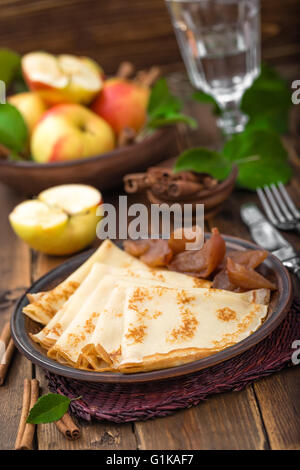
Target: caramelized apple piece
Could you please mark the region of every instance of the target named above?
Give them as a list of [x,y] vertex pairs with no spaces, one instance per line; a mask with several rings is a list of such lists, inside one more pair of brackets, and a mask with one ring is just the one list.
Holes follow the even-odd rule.
[[145,253],[149,249],[150,243],[149,245],[149,240],[128,240],[124,241],[123,246],[126,252],[132,255],[132,256],[139,257]]
[[230,257],[234,262],[242,265],[248,268],[252,268],[253,269],[260,265],[268,255],[268,252],[264,250],[247,250],[245,251],[233,251],[229,252],[225,259],[220,266],[221,270],[214,278],[213,283],[213,288],[222,289],[236,292],[242,290],[244,290],[230,282],[226,268],[227,261],[227,257]]
[[151,267],[158,267],[167,266],[170,262],[173,256],[173,252],[169,246],[167,240],[159,239],[155,240],[149,240],[149,247],[147,251],[139,259],[146,264]]
[[173,252],[169,246],[167,240],[159,239],[147,239],[143,240],[138,240],[134,241],[130,240],[126,240],[123,245],[126,252],[136,257],[139,257],[141,261],[151,267],[166,266],[171,260],[173,256]]
[[169,265],[169,269],[181,272],[192,273],[198,277],[207,278],[216,268],[220,264],[224,257],[226,249],[225,242],[221,236],[217,228],[213,228],[211,238],[207,241],[206,241],[201,249],[196,251],[192,250],[183,252],[178,254]]
[[237,263],[228,257],[227,260],[227,264],[226,268],[229,280],[232,284],[243,289],[249,290],[253,289],[266,288],[273,290],[277,289],[275,285],[267,279],[253,269]]
[[200,227],[195,225],[189,228],[179,228],[174,231],[171,235],[168,243],[174,254],[182,253],[186,248],[186,244],[193,243],[198,239],[201,244],[199,247],[199,249],[202,244],[203,240],[202,231]]
[[224,268],[214,277],[212,287],[217,289],[221,289],[230,291],[234,291],[238,288],[235,285],[230,282],[226,269]]
[[[245,266],[253,269],[257,267],[265,260],[269,253],[265,250],[250,250],[240,251],[236,250],[238,251],[233,251],[229,252],[227,256],[231,258],[234,262]],[[224,264],[226,265],[226,259]]]

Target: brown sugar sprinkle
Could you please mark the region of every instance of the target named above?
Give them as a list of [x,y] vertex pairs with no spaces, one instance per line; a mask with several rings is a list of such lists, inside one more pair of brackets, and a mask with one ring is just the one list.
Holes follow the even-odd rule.
[[157,287],[156,286],[155,291],[158,296],[162,296],[166,291],[167,288],[163,287]]
[[243,320],[238,325],[239,332],[240,331],[242,331],[246,329],[250,324],[253,319],[256,315],[256,314],[260,309],[259,305],[255,305],[255,306]]
[[151,269],[151,273],[155,279],[165,282],[165,278],[162,273],[160,273],[156,271],[153,269]]
[[198,278],[193,278],[193,281],[194,287],[198,288],[196,287],[198,287],[202,288],[203,286],[203,280]]
[[87,320],[86,321],[84,327],[85,331],[89,334],[92,334],[94,332],[95,328],[94,319],[99,317],[99,313],[93,312],[93,313],[89,319]]
[[143,310],[138,310],[137,313],[137,320],[142,322],[143,318],[148,317],[149,319],[149,314],[148,316],[149,310],[147,308]]
[[152,298],[152,296],[150,295],[148,290],[144,288],[136,288],[134,291],[133,295],[131,297],[128,302],[128,308],[137,312],[139,312],[139,308],[136,304],[136,302],[142,302],[146,299],[151,300]]
[[142,343],[145,336],[147,327],[144,325],[140,325],[138,326],[133,328],[129,328],[128,331],[128,333],[124,336],[128,339],[132,339],[134,341],[130,344],[138,343]]
[[182,290],[177,293],[177,303],[180,305],[192,302],[193,301],[195,301],[195,296],[192,296],[188,295],[186,291]]
[[256,313],[260,308],[257,304],[254,309],[251,311],[249,313],[237,326],[238,328],[236,332],[234,333],[229,333],[224,335],[221,340],[217,341],[213,341],[213,344],[217,347],[221,348],[226,346],[227,347],[231,345],[236,343],[237,339],[239,333],[241,333],[247,329],[251,323],[252,320]]
[[225,308],[218,309],[216,313],[217,313],[218,318],[223,321],[226,321],[235,320],[237,316],[236,312],[228,307],[223,307]]
[[149,293],[148,289],[144,288],[143,289],[139,287],[137,288],[136,288],[131,299],[135,302],[141,302],[145,300],[146,299],[151,300],[152,298],[152,297]]
[[140,275],[136,273],[130,269],[127,269],[126,271],[128,275],[136,278],[140,278]]
[[161,314],[162,316],[162,312],[160,311],[155,311],[153,315],[152,316],[153,319],[155,319],[159,317]]
[[52,333],[58,336],[62,333],[62,325],[60,323],[56,323],[47,333],[47,334]]
[[68,336],[68,342],[70,346],[75,347],[82,341],[86,338],[84,333],[82,333],[78,335],[74,334],[75,333],[70,333]]
[[180,326],[178,328],[174,328],[170,333],[168,339],[170,342],[179,341],[184,341],[191,338],[195,335],[196,329],[198,325],[198,321],[191,311],[189,309],[185,309],[181,314],[182,318]]
[[[33,302],[36,306],[51,317],[53,317],[57,311],[56,305],[62,300],[67,300],[75,291],[79,287],[79,283],[73,281],[69,281],[64,287],[57,287],[52,291],[46,293],[39,298],[39,300]],[[47,294],[46,305],[44,298]]]

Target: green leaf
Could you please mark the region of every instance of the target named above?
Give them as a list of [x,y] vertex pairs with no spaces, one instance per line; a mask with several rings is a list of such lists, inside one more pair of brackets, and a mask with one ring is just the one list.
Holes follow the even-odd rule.
[[27,127],[22,116],[18,110],[12,105],[7,103],[8,104],[0,104],[0,143],[9,149],[19,153],[24,147],[27,141],[28,132],[27,131]]
[[164,116],[165,114],[176,113],[180,111],[182,107],[180,100],[172,95],[169,90],[166,79],[161,77],[155,84],[152,89],[149,101],[147,112],[150,117],[159,116]]
[[16,75],[20,69],[20,62],[21,60],[19,55],[12,51],[8,49],[0,49],[0,80],[4,81],[7,87],[9,85]]
[[149,129],[153,129],[174,124],[180,122],[185,123],[194,128],[197,127],[196,121],[190,117],[180,112],[181,111],[182,105],[179,99],[171,94],[168,87],[166,79],[162,78],[156,82],[156,83],[152,89],[147,110],[148,118],[146,128]]
[[261,72],[257,79],[253,83],[251,87],[244,93],[241,104],[241,108],[249,117],[248,127],[264,129],[272,129],[280,133],[286,133],[288,130],[288,112],[292,104],[291,97],[291,92],[286,81],[279,76],[276,71],[265,65],[262,65]]
[[189,171],[187,170],[203,173],[207,173],[217,179],[222,180],[226,178],[229,174],[232,166],[230,162],[225,159],[222,155],[218,153],[208,149],[199,147],[201,148],[194,148],[183,152],[178,158],[175,164],[174,171]]
[[207,103],[209,103],[213,105],[213,111],[215,115],[219,115],[221,114],[221,110],[218,104],[214,98],[210,95],[206,93],[201,91],[197,91],[192,95],[194,99],[200,102]]
[[30,412],[26,422],[35,424],[48,423],[59,420],[67,411],[71,401],[68,397],[58,394],[50,393],[41,397],[40,397],[36,403],[30,411]]
[[226,143],[223,149],[222,154],[229,162],[238,164],[239,172],[237,182],[242,187],[253,190],[259,187],[273,183],[280,182],[287,183],[292,175],[292,171],[287,161],[288,155],[281,142],[280,138],[275,132],[268,130],[249,128],[242,133],[236,135]]

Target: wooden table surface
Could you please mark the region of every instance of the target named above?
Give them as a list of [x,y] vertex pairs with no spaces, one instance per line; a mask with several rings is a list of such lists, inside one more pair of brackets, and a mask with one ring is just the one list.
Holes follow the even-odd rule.
[[[177,412],[169,417],[130,424],[119,425],[107,423],[97,423],[87,424],[81,421],[82,436],[80,440],[73,442],[67,441],[58,431],[54,424],[38,425],[35,442],[35,449],[101,449],[105,450],[134,449],[300,449],[300,368],[295,366],[258,381],[239,392],[231,392],[215,395],[195,407]],[[1,217],[0,240],[0,329],[10,316],[16,301],[30,284],[42,275],[64,261],[64,258],[47,257],[31,250],[13,234],[8,222],[8,213],[24,198],[0,184],[0,211]],[[37,377],[41,385],[41,393],[47,393],[47,385],[42,371],[16,352],[4,386],[0,387],[0,450],[13,448],[21,412],[23,383],[24,378]],[[170,82],[186,101],[186,109],[198,119],[199,127],[198,131],[188,132],[183,129],[178,130],[178,139],[171,151],[175,156],[181,149],[196,145],[214,145],[219,138],[214,121],[208,107],[188,101],[189,88],[179,75],[172,75]],[[224,206],[223,211],[207,224],[206,230],[216,225],[223,233],[250,239],[247,228],[242,222],[239,215],[239,206],[246,201],[258,202],[256,195],[247,191],[236,190]],[[300,165],[294,152],[291,151],[295,174],[288,188],[294,199],[299,206],[300,195],[299,172]],[[124,191],[120,188],[104,195],[105,202],[116,202],[119,193]],[[294,234],[286,234],[287,238],[300,249],[300,237]],[[132,196],[128,202],[136,200]]]

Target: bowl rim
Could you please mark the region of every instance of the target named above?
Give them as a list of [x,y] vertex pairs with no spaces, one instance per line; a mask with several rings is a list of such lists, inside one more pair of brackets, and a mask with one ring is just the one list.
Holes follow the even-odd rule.
[[199,192],[199,196],[201,193],[201,199],[203,199],[207,197],[213,196],[226,188],[231,185],[234,185],[236,178],[237,180],[238,172],[238,166],[235,164],[233,164],[230,172],[228,176],[223,180],[219,182],[218,183],[214,188]]
[[115,148],[114,150],[99,155],[95,155],[90,157],[71,160],[59,162],[45,163],[39,163],[32,161],[12,161],[4,159],[0,159],[0,167],[24,168],[29,169],[38,168],[42,170],[52,168],[61,168],[73,166],[80,166],[84,164],[100,160],[111,158],[120,155],[126,150],[130,148],[134,148],[136,149],[145,145],[153,141],[162,136],[175,129],[175,126],[165,126],[165,127],[153,130],[155,131],[143,139],[143,140],[132,145],[125,146],[120,148]]

